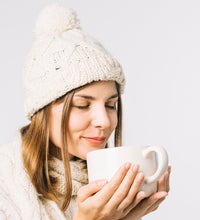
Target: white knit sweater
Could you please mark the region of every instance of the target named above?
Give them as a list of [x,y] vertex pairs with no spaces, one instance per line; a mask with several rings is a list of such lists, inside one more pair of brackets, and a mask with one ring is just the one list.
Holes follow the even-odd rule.
[[[35,189],[30,180],[29,176],[24,169],[22,161],[21,152],[21,139],[19,133],[15,138],[10,144],[0,147],[0,220],[58,220],[71,220],[75,214],[76,210],[77,210],[76,199],[77,192],[80,187],[87,183],[87,173],[82,160],[72,161],[71,160],[70,164],[72,175],[72,181],[73,187],[72,194],[72,198],[69,207],[64,214],[60,209],[60,205],[55,202],[45,199],[38,194]],[[58,190],[61,194],[65,191],[64,176],[64,169],[62,161],[61,161],[56,158],[51,158],[49,161],[50,172],[49,170],[50,175],[58,178]]]

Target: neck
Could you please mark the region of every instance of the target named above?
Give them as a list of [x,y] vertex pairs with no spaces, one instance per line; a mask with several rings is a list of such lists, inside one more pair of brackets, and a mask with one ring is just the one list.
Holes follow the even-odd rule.
[[[50,155],[55,157],[60,160],[62,160],[62,155],[61,148],[56,146],[50,141],[49,144],[49,153]],[[69,155],[69,160],[75,159],[74,158],[74,156],[70,154]]]

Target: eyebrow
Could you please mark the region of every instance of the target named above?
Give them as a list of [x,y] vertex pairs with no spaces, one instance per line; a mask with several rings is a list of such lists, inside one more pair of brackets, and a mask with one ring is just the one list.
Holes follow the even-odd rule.
[[[79,97],[91,100],[95,100],[95,97],[86,95],[83,95],[79,94],[81,95],[75,94],[75,97]],[[108,98],[108,100],[116,98],[118,98],[118,94],[116,94],[112,95],[112,96]]]

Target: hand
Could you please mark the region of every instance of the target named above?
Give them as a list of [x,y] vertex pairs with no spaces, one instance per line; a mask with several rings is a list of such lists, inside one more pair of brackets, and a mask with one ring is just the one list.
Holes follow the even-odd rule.
[[85,186],[81,187],[78,193],[77,199],[78,205],[78,210],[74,220],[101,220],[118,220],[126,216],[130,211],[130,206],[131,209],[139,204],[145,197],[145,192],[138,192],[141,184],[143,182],[144,176],[142,173],[138,173],[139,167],[138,165],[132,165],[129,163],[127,163],[122,166],[119,169],[110,181],[111,182],[101,181],[95,181]]
[[146,198],[142,201],[136,206],[134,206],[134,204],[132,209],[126,217],[121,219],[128,220],[134,220],[139,219],[144,216],[158,209],[159,205],[164,201],[166,196],[167,196],[170,189],[169,184],[169,179],[171,170],[171,166],[169,166],[168,169],[161,179],[158,181],[157,186],[158,184],[157,190],[158,188],[157,193],[156,193],[152,195],[148,198]]

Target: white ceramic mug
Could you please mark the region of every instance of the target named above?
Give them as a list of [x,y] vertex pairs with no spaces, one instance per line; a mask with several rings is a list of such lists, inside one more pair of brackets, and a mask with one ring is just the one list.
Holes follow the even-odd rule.
[[90,182],[100,179],[106,179],[109,181],[121,165],[125,163],[125,162],[129,162],[133,164],[139,164],[140,166],[139,172],[141,172],[144,174],[145,178],[141,186],[139,191],[146,191],[146,197],[157,191],[157,180],[160,179],[167,169],[168,165],[168,156],[166,151],[163,147],[157,146],[120,146],[122,147],[117,147],[102,149],[90,152],[87,154],[87,158],[88,176]]

